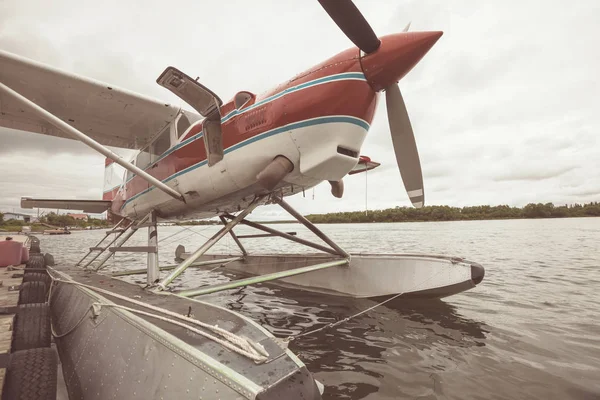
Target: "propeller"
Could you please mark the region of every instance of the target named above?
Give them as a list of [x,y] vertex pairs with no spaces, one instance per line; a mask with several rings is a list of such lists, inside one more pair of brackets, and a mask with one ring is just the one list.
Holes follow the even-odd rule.
[[374,52],[379,48],[381,42],[367,21],[355,5],[351,0],[318,0],[321,5],[333,20],[349,39],[360,49],[367,54]]
[[[397,83],[394,83],[385,88],[388,118],[394,150],[398,166],[405,188],[413,206],[419,208],[423,206],[424,202],[423,180],[419,156],[413,131],[404,101]],[[381,42],[377,37],[369,24],[361,13],[351,0],[318,0],[321,5],[338,26],[355,45],[366,54],[373,53],[379,49]],[[403,32],[407,32],[410,27],[410,23],[404,28]]]
[[417,208],[423,207],[424,201],[424,196],[422,172],[416,142],[406,107],[398,85],[394,84],[386,89],[386,102],[388,117],[392,140],[397,162],[405,188],[412,204]]

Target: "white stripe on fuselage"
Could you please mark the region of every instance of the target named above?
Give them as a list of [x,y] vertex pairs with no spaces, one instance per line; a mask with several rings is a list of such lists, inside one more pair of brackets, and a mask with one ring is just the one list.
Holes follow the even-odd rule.
[[[320,132],[315,141],[327,143],[327,135],[323,133],[322,124],[332,124],[332,129],[336,131],[335,140],[335,146],[328,146],[335,152],[338,145],[359,149],[369,126],[367,122],[358,118],[347,116],[331,116],[309,119],[271,130],[229,147],[225,151],[225,158],[213,167],[207,167],[206,159],[163,180],[166,183],[177,178],[177,183],[169,185],[175,187],[181,193],[198,192],[199,198],[190,200],[187,205],[172,199],[151,187],[134,196],[123,205],[122,212],[127,215],[144,213],[153,208],[181,209],[198,207],[215,199],[237,191],[254,183],[256,175],[277,155],[284,155],[294,162],[295,170],[286,178],[286,182],[302,187],[313,186],[321,181],[313,178],[300,176],[299,165],[300,156],[298,150],[291,137],[290,132]],[[349,130],[360,130],[360,143],[356,142],[357,139],[347,140],[352,142],[347,145],[339,131]],[[357,138],[356,134],[346,136]]]
[[[235,116],[238,116],[278,99],[282,98],[291,93],[297,92],[305,89],[329,83],[350,80],[366,81],[365,75],[361,72],[349,72],[331,75],[312,80],[292,87],[287,88],[264,99],[248,107],[241,110],[233,110],[221,118],[221,123],[225,123]],[[147,170],[151,168],[156,164],[172,153],[192,142],[203,138],[203,131],[177,143],[144,169]],[[196,125],[203,122],[199,121],[189,127],[187,131],[191,130]],[[126,185],[135,175],[125,181]],[[182,139],[186,135],[181,135]]]

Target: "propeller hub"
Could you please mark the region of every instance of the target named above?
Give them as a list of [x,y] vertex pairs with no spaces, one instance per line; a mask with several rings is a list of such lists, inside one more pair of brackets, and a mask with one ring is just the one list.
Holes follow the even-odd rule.
[[399,81],[412,69],[433,46],[442,35],[442,31],[432,31],[428,32],[404,32],[385,36],[380,38],[381,43],[378,49],[372,53],[366,54],[361,53],[361,65],[368,82],[375,91],[380,91]]

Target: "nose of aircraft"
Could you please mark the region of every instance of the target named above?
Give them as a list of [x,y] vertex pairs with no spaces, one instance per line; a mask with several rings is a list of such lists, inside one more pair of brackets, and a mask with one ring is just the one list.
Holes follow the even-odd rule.
[[381,37],[381,45],[375,52],[362,56],[361,61],[362,68],[366,78],[374,90],[379,91],[384,89],[397,82],[409,72],[432,47],[443,34],[441,31],[430,31],[428,32],[404,32]]

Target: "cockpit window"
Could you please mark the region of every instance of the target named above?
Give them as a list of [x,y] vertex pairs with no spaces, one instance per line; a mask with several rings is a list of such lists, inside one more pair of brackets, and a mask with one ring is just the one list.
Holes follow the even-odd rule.
[[163,131],[160,135],[155,141],[152,145],[152,158],[151,162],[153,162],[159,158],[160,156],[170,148],[170,124]]
[[[132,171],[128,170],[127,169],[126,181],[128,181],[132,178],[133,178],[134,173]],[[134,165],[136,164],[136,163],[134,159],[131,163]]]
[[179,119],[177,123],[177,137],[181,137],[189,127],[191,123],[186,114],[182,114]]
[[137,155],[135,164],[141,169],[145,169],[150,163],[150,158],[149,147],[145,147],[147,148],[142,149],[140,153]]

